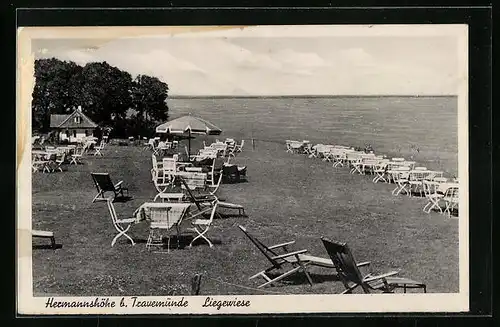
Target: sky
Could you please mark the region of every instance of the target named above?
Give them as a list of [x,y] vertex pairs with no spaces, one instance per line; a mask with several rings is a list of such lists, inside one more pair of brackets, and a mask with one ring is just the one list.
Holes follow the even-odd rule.
[[134,75],[141,74],[155,76],[169,84],[169,95],[205,96],[217,95],[236,96],[296,95],[456,95],[459,76],[458,42],[456,35],[429,30],[407,33],[394,29],[389,33],[380,33],[381,29],[367,27],[352,31],[340,26],[302,27],[259,26],[216,31],[169,34],[144,34],[139,36],[105,39],[91,38],[46,38],[34,40],[31,46],[36,58],[55,58],[73,61],[81,65],[91,62],[105,61]]

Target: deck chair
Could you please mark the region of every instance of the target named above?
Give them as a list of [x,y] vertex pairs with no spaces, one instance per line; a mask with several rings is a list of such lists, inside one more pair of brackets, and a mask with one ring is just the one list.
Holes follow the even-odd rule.
[[114,185],[108,173],[91,173],[91,175],[98,192],[92,201],[93,203],[99,198],[105,198],[104,196],[106,192],[113,192],[114,196],[112,200],[114,201],[117,197],[124,197],[124,191],[128,194],[128,188],[122,186],[123,181],[120,181]]
[[[239,228],[267,259],[271,263],[270,267],[257,273],[248,279],[252,279],[261,276],[267,281],[257,287],[260,288],[273,284],[291,275],[299,272],[303,272],[311,286],[313,285],[312,279],[307,270],[307,266],[312,265],[327,268],[334,268],[333,262],[329,259],[306,255],[307,250],[305,249],[291,252],[288,252],[288,247],[296,242],[294,241],[288,242],[271,246],[266,246],[246,230],[243,226],[239,225]],[[269,273],[280,271],[284,272],[275,277],[271,277]],[[279,248],[283,253],[279,255],[278,250]]]
[[349,294],[360,285],[364,293],[369,293],[372,291],[381,291],[384,293],[393,293],[396,288],[402,288],[405,294],[408,289],[423,289],[423,292],[426,293],[426,284],[406,278],[392,277],[400,272],[394,271],[375,276],[370,273],[363,276],[359,268],[369,266],[371,262],[356,263],[355,259],[346,243],[334,242],[322,237],[321,239],[337,271],[339,277],[346,289],[341,294]]
[[54,233],[50,231],[32,230],[31,235],[33,236],[31,237],[43,238],[47,238],[50,240],[52,249],[56,249],[56,243],[54,235]]
[[111,243],[111,247],[113,247],[119,238],[123,236],[130,240],[131,244],[135,245],[134,241],[127,233],[133,224],[137,221],[135,217],[128,218],[124,218],[120,219],[117,215],[114,207],[112,198],[100,198],[99,201],[106,201],[107,203],[108,210],[110,214],[112,221],[114,227],[118,233],[113,239]]
[[[218,186],[207,192],[195,194],[192,192],[193,188],[185,179],[185,177],[181,177],[180,179],[183,185],[183,189],[186,190],[187,195],[188,199],[192,202],[197,206],[198,210],[203,210],[203,207],[208,205],[212,206],[215,202],[219,208],[222,208],[238,210],[238,215],[242,216],[246,215],[244,207],[242,205],[230,203],[225,201],[221,201],[215,194],[220,186],[222,175],[220,175],[217,185]],[[218,218],[222,218],[220,214],[218,214]]]

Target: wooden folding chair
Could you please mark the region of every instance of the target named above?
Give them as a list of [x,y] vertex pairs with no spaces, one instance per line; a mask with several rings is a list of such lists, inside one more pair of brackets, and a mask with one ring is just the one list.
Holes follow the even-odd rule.
[[337,271],[337,273],[345,288],[342,294],[352,293],[360,285],[364,293],[369,293],[373,290],[385,293],[393,293],[396,288],[402,288],[406,294],[407,289],[422,289],[426,294],[426,284],[406,278],[392,277],[400,272],[394,271],[375,276],[370,273],[363,276],[359,268],[369,266],[371,262],[356,263],[355,259],[346,243],[334,242],[322,237],[321,239]]
[[114,201],[117,197],[124,197],[124,191],[128,194],[128,188],[122,186],[123,182],[124,181],[120,181],[114,185],[108,173],[91,173],[92,178],[98,192],[95,196],[92,202],[94,202],[99,198],[105,199],[105,192],[113,192],[114,196],[112,200]]
[[[265,245],[247,231],[243,226],[239,225],[239,228],[267,259],[271,263],[270,267],[257,273],[248,279],[252,279],[260,276],[266,280],[266,282],[258,286],[258,288],[273,284],[295,273],[303,272],[311,286],[313,285],[313,281],[306,268],[309,265],[330,268],[335,267],[330,259],[306,255],[307,250],[305,249],[291,252],[288,252],[288,247],[296,242],[292,241],[270,246]],[[278,272],[277,276],[273,278],[269,273]],[[281,250],[282,254],[277,253],[279,248]]]

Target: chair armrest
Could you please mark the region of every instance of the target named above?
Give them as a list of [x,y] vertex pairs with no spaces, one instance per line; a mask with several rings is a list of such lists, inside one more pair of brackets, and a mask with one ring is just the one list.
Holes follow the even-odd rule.
[[296,242],[294,241],[289,241],[291,242],[287,242],[271,246],[267,247],[270,249],[275,249],[281,247],[282,247],[293,244]]
[[277,259],[281,259],[300,254],[306,253],[308,251],[305,249],[301,250],[299,250],[297,251],[291,252],[276,256],[272,257],[271,259],[275,260]]
[[119,186],[124,182],[122,180],[120,181],[114,185],[115,187],[115,188]]
[[133,217],[131,218],[117,219],[117,223],[132,223],[137,221],[137,219]]
[[399,269],[398,271],[394,271],[390,272],[375,276],[368,276],[363,279],[363,282],[370,282],[376,280],[382,279],[386,277],[389,277],[395,275],[399,273]]
[[362,262],[357,264],[358,267],[361,267],[366,266],[371,264],[371,262],[369,261],[365,261],[367,262]]

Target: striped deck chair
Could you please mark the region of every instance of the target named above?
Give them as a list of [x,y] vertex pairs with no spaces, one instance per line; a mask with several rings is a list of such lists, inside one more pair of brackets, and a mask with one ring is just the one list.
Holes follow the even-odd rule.
[[120,181],[114,185],[108,173],[93,173],[92,171],[91,175],[95,185],[98,192],[92,200],[93,204],[97,199],[102,198],[100,199],[105,199],[105,192],[112,192],[114,195],[112,199],[114,202],[118,197],[125,198],[124,191],[128,194],[128,189],[122,185],[124,181]]
[[330,257],[345,288],[342,294],[351,294],[356,288],[361,287],[364,293],[371,293],[371,291],[381,291],[384,293],[394,293],[394,289],[402,288],[404,293],[409,289],[423,289],[423,292],[426,293],[426,284],[406,278],[398,277],[394,277],[400,271],[393,271],[375,276],[370,273],[364,276],[360,271],[359,267],[369,267],[370,262],[357,263],[349,248],[346,243],[342,243],[331,241],[325,238],[321,238],[326,250]]

